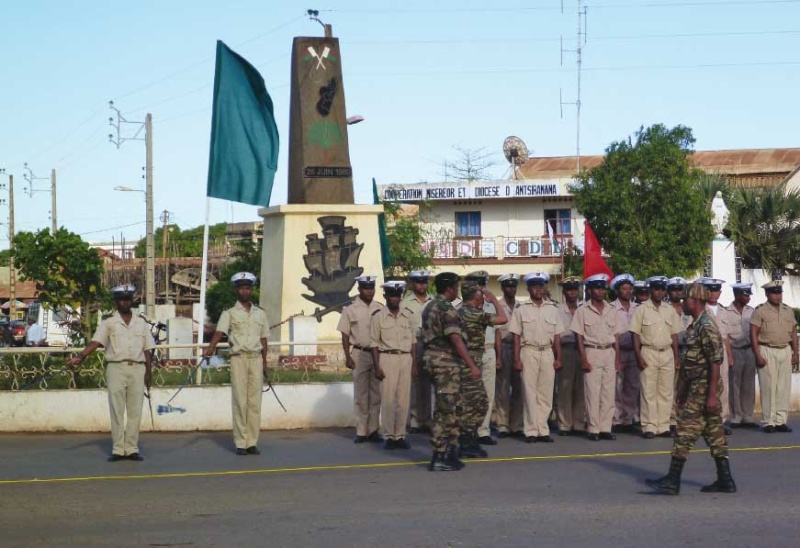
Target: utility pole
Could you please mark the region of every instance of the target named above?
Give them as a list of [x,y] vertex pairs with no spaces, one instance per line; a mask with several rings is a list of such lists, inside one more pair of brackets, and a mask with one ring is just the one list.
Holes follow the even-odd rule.
[[[9,185],[8,183],[9,198],[8,202],[9,208],[9,248],[11,252],[9,263],[9,296],[10,300],[9,311],[9,321],[13,321],[16,316],[16,282],[15,261],[13,253],[14,227],[14,206],[13,183],[13,175],[9,175]],[[0,174],[5,174],[5,169],[0,169]]]
[[51,223],[51,231],[54,237],[58,229],[57,214],[57,202],[56,179],[56,169],[51,169],[50,188],[36,188],[35,185],[37,180],[48,181],[48,177],[37,177],[33,170],[25,163],[23,168],[27,173],[23,174],[23,179],[29,184],[22,189],[31,197],[37,192],[51,192],[51,209],[50,213]]
[[[563,105],[574,105],[576,109],[576,157],[577,171],[579,172],[581,168],[580,159],[580,132],[581,128],[580,124],[581,112],[581,87],[582,65],[582,54],[587,42],[587,15],[588,9],[585,5],[585,0],[577,0],[577,22],[576,49],[572,50],[563,49],[563,38],[561,49],[561,64],[563,67],[563,56],[564,52],[572,52],[576,54],[577,82],[577,93],[575,102],[563,102],[560,95],[561,115],[563,119]],[[563,0],[562,1],[562,14],[563,12]]]
[[165,303],[168,304],[171,302],[169,296],[169,266],[167,254],[168,238],[168,225],[170,217],[169,211],[164,210],[161,215],[160,219],[163,223],[162,228],[162,258],[164,263],[165,289]]
[[[109,106],[117,115],[116,122],[113,117],[109,117],[109,124],[116,129],[116,140],[114,134],[109,134],[109,141],[119,147],[127,140],[145,140],[146,153],[145,178],[146,182],[146,261],[145,284],[145,301],[146,313],[150,318],[155,318],[155,256],[153,224],[153,175],[152,152],[152,115],[147,112],[144,123],[128,121],[114,105],[114,101],[109,101]],[[122,128],[129,125],[138,126],[134,133],[127,136],[122,135]],[[139,136],[144,129],[144,137]]]
[[56,182],[56,170],[52,168],[51,173],[51,209],[52,229],[52,233],[54,237],[58,229],[57,216],[57,205]]

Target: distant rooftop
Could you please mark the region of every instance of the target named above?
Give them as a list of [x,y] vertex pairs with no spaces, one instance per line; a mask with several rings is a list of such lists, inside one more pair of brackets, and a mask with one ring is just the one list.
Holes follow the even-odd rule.
[[[728,176],[732,183],[747,186],[763,186],[779,184],[800,165],[800,148],[784,148],[780,149],[751,149],[704,151],[697,151],[691,155],[692,164],[708,172]],[[527,179],[551,179],[572,178],[577,172],[576,156],[563,156],[561,157],[532,157],[519,169]],[[581,169],[590,169],[601,164],[604,157],[600,155],[580,156]]]

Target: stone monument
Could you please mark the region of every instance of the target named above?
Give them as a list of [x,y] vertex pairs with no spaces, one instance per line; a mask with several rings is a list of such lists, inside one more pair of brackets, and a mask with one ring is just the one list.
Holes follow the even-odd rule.
[[[330,26],[325,25],[325,37],[297,37],[293,40],[290,118],[288,204],[258,210],[264,220],[260,304],[265,308],[271,325],[301,312],[317,321],[317,340],[337,340],[341,337],[336,330],[341,308],[350,301],[356,277],[362,273],[382,275],[378,226],[378,215],[383,212],[383,206],[354,204],[353,173],[350,163],[341,52],[338,39],[333,37]],[[289,322],[271,331],[271,341],[290,340]],[[309,333],[309,323],[304,321],[304,329],[291,329],[294,334]]]

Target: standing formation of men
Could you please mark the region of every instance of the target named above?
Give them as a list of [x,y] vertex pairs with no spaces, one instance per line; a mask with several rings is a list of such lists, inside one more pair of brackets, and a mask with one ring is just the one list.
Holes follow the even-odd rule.
[[[669,473],[647,483],[663,493],[678,494],[683,465],[698,436],[705,437],[717,465],[718,480],[702,489],[707,492],[736,492],[730,472],[726,438],[733,428],[758,428],[754,413],[756,372],[759,380],[765,433],[793,431],[787,423],[792,369],[798,362],[797,326],[793,310],[782,302],[782,283],[779,279],[762,285],[768,301],[754,309],[749,306],[752,283],[732,284],[734,300],[727,308],[718,303],[723,280],[701,278],[690,284],[680,277],[652,276],[645,281],[648,299],[634,303],[637,284],[631,274],[589,276],[584,282],[574,276],[562,280],[563,302],[559,306],[547,297],[548,273],[532,272],[523,277],[530,299],[517,302],[518,274],[500,275],[501,300],[487,289],[489,274],[481,270],[467,275],[459,293],[459,276],[445,271],[434,278],[435,296],[427,295],[429,271],[413,271],[409,277],[412,290],[405,298],[406,281],[389,281],[382,285],[386,306],[374,300],[376,276],[359,276],[357,298],[344,308],[338,325],[347,367],[353,370],[356,443],[384,441],[384,449],[410,449],[406,432],[430,426],[432,453],[430,471],[453,471],[465,466],[461,458],[486,457],[485,445],[496,445],[489,426],[493,421],[499,437],[518,436],[528,443],[552,443],[548,419],[556,401],[559,435],[586,434],[590,441],[615,440],[614,432],[634,432],[640,417],[643,438],[675,437]],[[110,460],[143,460],[137,445],[143,398],[150,388],[153,341],[144,321],[130,312],[135,288],[127,284],[113,289],[117,313],[102,321],[90,344],[68,364],[74,368],[98,347],[105,347],[113,447]],[[268,320],[264,311],[250,301],[257,277],[244,271],[232,277],[238,302],[222,314],[204,357],[210,358],[224,335],[230,341],[233,431],[237,455],[259,454],[262,379],[267,373]],[[587,301],[578,302],[580,283],[586,286]],[[612,303],[606,300],[609,288],[618,297]]]

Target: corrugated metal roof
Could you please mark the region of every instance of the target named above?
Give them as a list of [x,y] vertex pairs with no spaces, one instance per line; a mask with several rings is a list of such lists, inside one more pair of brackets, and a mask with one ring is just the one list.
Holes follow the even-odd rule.
[[[707,151],[699,151],[692,154],[691,160],[694,165],[706,171],[726,175],[738,175],[763,173],[788,174],[800,165],[800,148],[785,148],[781,149],[750,149]],[[577,171],[577,163],[575,155],[561,157],[539,157],[531,158],[520,168],[524,176],[530,179],[571,178]],[[590,169],[602,163],[604,157],[597,155],[581,156],[581,169]]]

